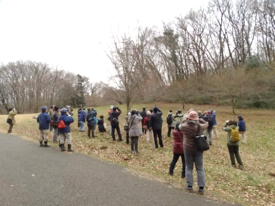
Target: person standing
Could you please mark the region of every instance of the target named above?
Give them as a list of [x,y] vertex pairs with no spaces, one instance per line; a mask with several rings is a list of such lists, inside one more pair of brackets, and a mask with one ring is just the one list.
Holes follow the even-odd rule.
[[95,119],[96,113],[97,112],[93,111],[93,109],[88,108],[88,111],[86,119],[87,120],[88,132],[88,137],[91,138],[91,134],[92,132],[92,137],[94,138],[96,137],[94,133],[94,127],[96,127],[96,121]]
[[104,120],[104,116],[102,115],[100,115],[99,118],[97,125],[98,123],[98,131],[101,132],[106,132],[105,124]]
[[247,138],[245,132],[246,134],[246,124],[242,116],[240,115],[238,115],[238,118],[239,122],[238,120],[239,134],[243,135],[242,136],[242,143],[245,144],[247,143]]
[[118,107],[113,107],[113,109],[112,114],[111,112],[109,119],[110,117],[110,120],[112,128],[112,138],[114,142],[115,140],[115,131],[116,129],[119,138],[118,141],[123,141],[122,138],[119,125],[119,117],[122,112]]
[[224,125],[222,129],[228,133],[227,138],[227,145],[230,157],[231,163],[232,166],[236,168],[235,158],[235,156],[239,165],[239,169],[243,169],[243,164],[241,158],[239,154],[239,141],[232,141],[233,131],[237,130],[237,139],[239,134],[239,129],[237,126],[237,122],[232,120],[227,120]]
[[183,130],[183,143],[185,160],[186,168],[185,174],[186,180],[186,190],[191,193],[193,192],[193,186],[194,182],[193,177],[193,167],[195,163],[195,165],[197,173],[197,181],[199,188],[198,193],[202,195],[204,194],[205,180],[205,174],[203,166],[203,151],[199,151],[195,143],[195,139],[198,132],[200,134],[207,129],[208,125],[208,122],[206,122],[202,119],[199,119],[198,115],[196,111],[190,111],[187,116],[183,123],[179,125],[179,130]]
[[[143,119],[142,120],[146,117],[146,107],[143,107],[141,113],[140,111],[140,115]],[[146,132],[144,128],[142,126],[142,131],[144,135],[145,133]],[[141,121],[141,126],[143,123],[143,121]]]
[[154,107],[153,112],[150,117],[149,124],[153,131],[154,140],[155,146],[155,148],[158,148],[158,143],[157,138],[158,136],[159,142],[160,147],[164,147],[162,137],[162,124],[163,120],[162,119],[162,115],[163,113],[156,107]]
[[213,141],[212,136],[213,123],[213,119],[212,115],[210,111],[205,111],[205,116],[204,114],[203,118],[207,123],[208,121],[208,127],[206,131],[206,135],[210,146],[211,144],[212,146]]
[[[54,107],[54,105],[51,105],[49,110],[48,113],[50,117],[51,120],[53,120],[54,109],[53,111]],[[53,125],[50,124],[50,131],[54,130],[53,129]]]
[[[150,128],[149,121],[151,114],[151,112],[149,111],[146,112],[146,116],[143,120],[143,122],[142,126],[145,130],[146,137],[146,141],[149,142],[150,138],[149,137],[150,132],[151,132]],[[153,138],[153,133],[152,136]]]
[[[41,112],[37,118],[37,122],[39,123],[40,136],[39,140],[40,144],[40,147],[50,147],[50,145],[48,145],[48,137],[50,121],[51,121],[50,116],[47,112],[47,106],[46,108],[45,106],[41,108]],[[44,141],[44,145],[43,143]]]
[[212,129],[213,133],[213,137],[218,138],[219,138],[218,135],[217,123],[216,114],[215,110],[210,110],[212,115],[213,121],[213,125]]
[[59,116],[59,108],[56,106],[54,106],[53,122],[53,131],[54,129],[53,138],[53,142],[55,143],[57,142],[58,132],[57,123]]
[[71,148],[72,139],[71,135],[70,124],[74,122],[74,118],[68,114],[68,110],[65,108],[64,108],[60,110],[61,114],[57,122],[57,124],[62,120],[65,124],[66,125],[65,128],[61,129],[58,129],[59,134],[60,138],[60,143],[61,151],[66,151],[65,146],[65,141],[67,141],[68,149],[67,151],[69,152],[73,152],[73,150]]
[[13,125],[17,122],[15,120],[15,116],[17,113],[16,109],[15,108],[11,108],[7,111],[9,112],[8,119],[11,119],[11,122],[7,133],[9,134],[12,133]]
[[131,139],[131,152],[134,153],[138,153],[138,138],[143,134],[142,131],[140,121],[142,121],[142,117],[141,116],[136,110],[132,110],[131,112],[131,116],[129,120],[129,135]]
[[79,132],[85,132],[85,119],[86,117],[85,108],[83,108],[79,110],[78,115],[79,130]]
[[168,127],[167,137],[170,137],[171,133],[171,132],[175,127],[174,123],[173,122],[174,116],[172,112],[172,110],[169,110],[168,116],[167,116],[166,120]]

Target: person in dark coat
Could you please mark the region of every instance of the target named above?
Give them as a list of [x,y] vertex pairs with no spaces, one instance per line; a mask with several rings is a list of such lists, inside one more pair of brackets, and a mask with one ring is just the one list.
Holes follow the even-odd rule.
[[246,131],[246,125],[244,120],[242,116],[240,115],[238,115],[238,118],[239,122],[238,120],[239,133],[242,137],[242,143],[245,144],[247,143],[247,138],[245,133]]
[[[39,140],[40,144],[40,147],[49,147],[51,146],[47,144],[48,141],[49,127],[51,119],[49,114],[47,112],[47,106],[46,108],[45,106],[41,108],[41,112],[42,111],[37,118],[37,122],[39,123],[40,136]],[[43,142],[44,140],[44,144],[43,146]]]
[[156,107],[154,107],[152,115],[150,116],[149,123],[151,129],[152,127],[154,138],[155,148],[158,148],[158,143],[157,138],[158,136],[159,142],[160,147],[164,147],[162,137],[162,124],[163,120],[162,119],[162,115],[163,113]]
[[179,130],[178,125],[176,125],[176,128],[172,130],[173,140],[173,158],[171,163],[170,164],[169,171],[169,175],[173,176],[173,172],[176,164],[179,158],[180,157],[181,157],[182,163],[182,172],[181,177],[184,178],[185,178],[185,160],[184,156],[183,141],[183,131]]
[[73,117],[69,115],[68,110],[65,108],[64,108],[60,110],[61,114],[57,122],[57,124],[62,120],[63,120],[66,126],[66,127],[62,129],[58,129],[58,130],[60,137],[60,142],[61,152],[66,151],[65,146],[65,141],[67,141],[68,147],[68,152],[73,152],[73,150],[71,148],[71,142],[72,140],[71,135],[70,124],[74,122],[74,118]]
[[[147,116],[146,113],[146,109],[147,108],[143,107],[141,113],[140,111],[140,115],[142,118],[141,124],[142,126],[143,119]],[[144,135],[146,131],[145,128],[142,127],[142,131]]]
[[112,129],[112,138],[114,142],[115,140],[115,130],[116,130],[119,137],[118,141],[123,141],[122,138],[119,125],[119,117],[122,112],[118,107],[113,107],[113,110],[109,117]]
[[99,132],[106,132],[106,129],[104,123],[104,117],[105,116],[101,115],[100,114],[98,122],[97,125],[98,123],[98,128]]

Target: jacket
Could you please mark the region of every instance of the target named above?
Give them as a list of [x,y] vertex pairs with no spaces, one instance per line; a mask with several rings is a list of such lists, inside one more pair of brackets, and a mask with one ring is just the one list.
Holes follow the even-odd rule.
[[79,110],[78,115],[78,121],[80,121],[85,122],[86,114],[84,110]]
[[155,112],[151,114],[149,121],[150,128],[152,128],[154,130],[161,130],[162,128],[162,124],[163,120],[162,119],[162,113],[159,109],[157,113],[155,113]]
[[183,154],[184,153],[183,144],[183,131],[175,129],[172,131],[173,137],[173,153],[179,154]]
[[174,126],[175,128],[177,123],[178,124],[182,123],[183,119],[183,113],[178,113],[180,114],[176,114],[173,119],[173,123],[172,123]]
[[74,122],[74,120],[72,116],[68,116],[68,115],[64,113],[62,114],[61,114],[57,122],[57,125],[61,119],[62,120],[63,120],[66,126],[64,129],[58,129],[58,132],[61,133],[70,133],[70,124]]
[[238,116],[239,120],[238,123],[239,131],[244,132],[246,131],[246,126],[245,122],[242,117],[243,116]]
[[238,127],[234,125],[228,126],[226,125],[228,124],[225,124],[222,129],[228,133],[227,136],[227,145],[233,145],[231,146],[235,145],[239,145],[239,142],[232,142],[230,141],[231,133],[231,129],[229,128],[233,128],[234,129]]
[[[110,115],[109,119],[110,119],[111,124],[117,124],[119,121],[119,117],[122,112],[119,108],[116,108],[115,112],[114,109]],[[113,119],[117,120],[117,123],[113,121]]]
[[142,129],[141,126],[140,121],[142,121],[142,116],[138,115],[135,114],[130,117],[129,124],[129,136],[132,137],[140,136],[144,133],[142,133]]
[[179,125],[179,129],[183,131],[183,139],[184,151],[197,151],[198,149],[195,143],[195,138],[197,134],[198,126],[198,124],[200,124],[200,128],[199,133],[201,133],[206,130],[208,126],[208,122],[207,122],[202,119],[198,119],[200,120],[195,122],[193,121],[185,121],[181,124]]
[[92,111],[88,111],[86,118],[88,126],[89,125],[96,125],[97,122],[96,121],[95,117],[96,113]]
[[11,119],[12,119],[12,124],[15,124],[16,123],[15,118],[16,113],[17,115],[17,111],[15,111],[11,110],[9,113],[9,114],[8,118]]
[[211,110],[211,112],[213,119],[213,126],[216,126],[217,125],[216,116],[216,112],[213,110]]
[[100,118],[100,120],[99,118],[97,125],[98,123],[98,130],[101,132],[107,131],[106,130],[104,126],[104,120]]
[[53,127],[56,128],[57,127],[57,123],[59,116],[59,112],[57,111],[55,111],[53,115],[53,123],[54,123]]
[[51,120],[50,116],[47,112],[43,111],[45,112],[40,113],[38,117],[37,116],[37,121],[39,124],[39,130],[45,130],[49,129],[49,124]]

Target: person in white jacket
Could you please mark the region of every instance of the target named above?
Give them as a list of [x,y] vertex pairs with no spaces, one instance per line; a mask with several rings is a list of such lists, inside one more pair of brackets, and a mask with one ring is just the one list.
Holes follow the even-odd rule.
[[132,153],[138,153],[138,138],[143,134],[140,122],[143,118],[142,117],[137,110],[132,110],[131,113],[131,117],[129,119],[129,135],[131,139],[131,149]]

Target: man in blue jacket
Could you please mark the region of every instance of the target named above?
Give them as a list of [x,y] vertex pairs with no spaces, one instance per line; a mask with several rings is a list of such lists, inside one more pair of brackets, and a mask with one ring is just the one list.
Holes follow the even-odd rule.
[[[39,141],[40,143],[40,147],[49,147],[51,146],[47,144],[48,140],[49,126],[51,120],[50,115],[46,112],[47,110],[47,106],[46,108],[45,106],[41,108],[41,112],[42,111],[37,118],[37,122],[39,123],[40,137]],[[43,146],[43,142],[44,140],[44,144]]]
[[62,119],[66,126],[65,127],[65,128],[60,129],[59,127],[58,130],[60,139],[60,143],[61,151],[66,151],[64,144],[66,139],[68,146],[68,152],[73,152],[73,150],[71,148],[71,139],[72,141],[71,135],[70,124],[74,122],[74,121],[73,117],[68,114],[68,110],[64,108],[60,110],[61,114],[57,122],[57,126]]

